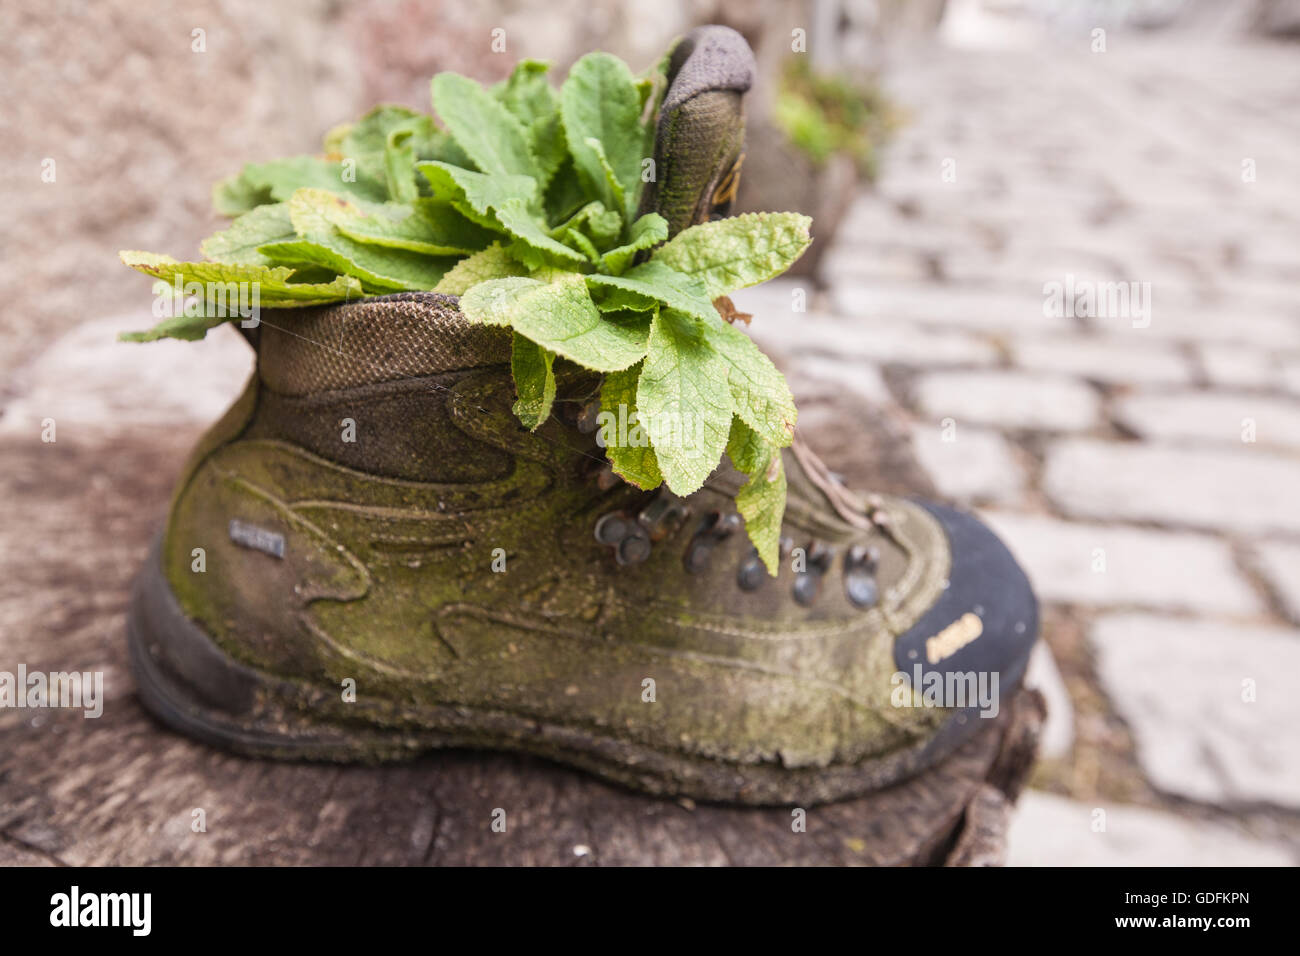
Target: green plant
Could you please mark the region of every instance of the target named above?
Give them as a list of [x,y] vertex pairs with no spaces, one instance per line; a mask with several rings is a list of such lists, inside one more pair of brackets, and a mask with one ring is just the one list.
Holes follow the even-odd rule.
[[817,164],[824,164],[833,154],[846,153],[853,159],[863,177],[875,178],[878,147],[889,139],[899,123],[895,108],[874,83],[856,83],[843,76],[816,73],[809,67],[806,56],[787,60],[774,106],[773,120],[791,142]]
[[200,246],[206,261],[183,262],[146,252],[122,252],[122,261],[188,296],[189,307],[146,332],[123,335],[130,341],[203,337],[208,328],[237,317],[224,305],[231,282],[251,285],[262,308],[293,308],[413,289],[458,295],[467,320],[512,328],[515,413],[533,431],[549,418],[555,394],[554,363],[562,359],[605,374],[600,398],[605,409],[627,406],[646,436],[637,444],[606,443],[606,455],[617,474],[641,488],[667,487],[682,496],[698,490],[726,452],[749,478],[737,500],[751,539],[774,574],[786,492],[780,449],[791,442],[797,412],[784,378],[744,332],[722,319],[714,300],[782,273],[809,245],[809,218],[794,214],[752,214],[696,225],[669,239],[666,220],[652,212],[637,216],[643,180],[653,174],[653,137],[667,60],[637,78],[614,56],[594,52],[577,61],[558,92],[548,83],[546,64],[526,60],[490,91],[466,77],[443,72],[431,81],[438,117],[387,105],[326,136],[324,157],[297,157],[251,165],[214,187],[214,206],[235,221]]

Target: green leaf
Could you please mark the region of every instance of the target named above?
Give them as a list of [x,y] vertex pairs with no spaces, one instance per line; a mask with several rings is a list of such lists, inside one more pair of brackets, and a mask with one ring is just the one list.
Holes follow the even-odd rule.
[[582,252],[591,263],[598,260],[600,253],[592,241],[582,231],[570,229],[564,231],[560,238],[566,244]]
[[525,59],[516,64],[509,78],[493,88],[492,92],[509,111],[522,123],[526,125],[540,119],[555,115],[559,107],[558,96],[546,78],[550,67],[548,62],[531,59]]
[[627,209],[627,191],[625,186],[619,179],[608,158],[602,142],[594,137],[588,137],[585,144],[594,156],[602,172],[608,195],[611,199],[611,204],[615,209],[622,210]]
[[589,263],[585,255],[553,239],[546,231],[543,223],[534,218],[527,205],[521,199],[511,199],[501,204],[496,211],[497,217],[507,232],[518,240],[512,252],[533,270],[544,265],[554,265],[573,270]]
[[246,164],[238,177],[219,183],[214,192],[214,202],[220,207],[224,203],[235,203],[241,198],[264,196],[264,202],[287,201],[299,188],[319,188],[370,201],[381,202],[388,198],[384,182],[366,174],[354,163],[308,156],[296,156],[255,164]]
[[360,242],[343,235],[331,220],[338,215],[359,213],[359,208],[341,197],[324,190],[304,189],[295,193],[288,203],[291,220],[300,238],[267,243],[258,250],[272,262],[290,265],[317,265],[360,279],[367,291],[425,290],[434,288],[454,263],[454,259],[436,259],[404,250],[380,247]]
[[598,418],[600,442],[614,471],[627,481],[644,490],[649,490],[659,486],[663,480],[654,450],[637,413],[636,396],[642,365],[638,364],[627,369],[609,373],[603,379],[600,394],[601,414]]
[[539,182],[544,190],[569,156],[567,144],[561,119],[558,112],[550,116],[538,118],[528,125],[526,129],[531,149],[537,161]]
[[524,128],[531,152],[537,164],[539,184],[544,188],[548,184],[567,156],[567,148],[559,113],[559,97],[546,79],[550,64],[535,60],[524,60],[517,64],[509,78],[492,89],[493,93]]
[[526,276],[526,270],[517,260],[512,257],[500,243],[493,244],[457,263],[439,282],[434,291],[442,294],[461,295],[477,284],[492,279]]
[[778,574],[780,536],[787,495],[787,482],[780,450],[766,442],[737,416],[733,421],[727,444],[727,451],[737,469],[748,474],[749,479],[736,496],[737,509],[746,521],[746,532],[771,576]]
[[527,278],[505,278],[480,282],[460,297],[460,310],[472,320],[494,325],[507,325],[537,344],[585,367],[597,371],[615,371],[632,365],[646,354],[645,332],[635,324],[625,324],[605,320],[592,302],[581,275],[561,273],[553,283]]
[[434,104],[447,129],[480,171],[486,174],[519,175],[541,180],[540,172],[529,147],[527,135],[519,120],[475,81],[454,73],[444,72],[435,76],[432,82]]
[[339,275],[328,283],[305,283],[291,281],[296,271],[290,268],[247,264],[231,264],[212,262],[179,262],[169,256],[138,251],[123,251],[118,254],[123,263],[143,273],[165,281],[170,285],[196,283],[203,287],[204,299],[218,305],[228,302],[232,292],[228,284],[247,283],[256,288],[260,306],[277,308],[312,305],[361,297],[361,286],[355,279]]
[[414,144],[412,140],[413,130],[409,128],[395,129],[389,136],[383,156],[384,177],[389,197],[397,202],[408,203],[419,197],[419,187],[415,170],[416,156]]
[[544,200],[547,222],[552,224],[562,222],[571,216],[587,202],[587,195],[573,164],[572,157],[568,156],[566,146],[566,158],[552,179],[545,192]]
[[295,236],[286,202],[258,206],[237,217],[227,229],[214,234],[203,241],[200,248],[205,258],[226,263],[265,265],[270,262],[257,251],[257,247],[266,243]]
[[660,308],[661,304],[657,298],[627,289],[606,287],[599,291],[596,301],[598,309],[605,313],[626,311],[639,312],[652,312]]
[[417,162],[417,170],[423,174],[430,183],[435,197],[449,201],[462,215],[483,226],[500,232],[505,231],[495,214],[495,210],[514,198],[531,205],[537,198],[537,185],[535,180],[526,176],[492,176],[467,170],[441,162]]
[[218,215],[235,217],[248,212],[261,205],[272,202],[269,188],[249,181],[241,174],[235,174],[221,180],[214,184],[211,195],[213,209]]
[[[356,279],[340,276],[326,283],[293,282],[296,272],[288,268],[269,268],[263,265],[202,262],[178,262],[168,256],[136,251],[124,251],[119,254],[123,263],[159,280],[167,288],[155,291],[164,295],[179,286],[181,298],[173,297],[173,308],[184,306],[184,314],[169,317],[147,332],[122,333],[119,338],[128,341],[145,342],[167,337],[191,340],[202,339],[207,330],[222,323],[257,316],[257,309],[302,307],[360,298],[363,290]],[[192,294],[196,302],[182,303],[181,299]]]
[[167,338],[171,338],[188,341],[196,341],[204,338],[209,329],[233,320],[231,316],[217,314],[205,309],[202,315],[181,315],[168,318],[146,331],[118,333],[118,340],[128,342],[145,343]]
[[796,213],[752,213],[696,225],[682,231],[653,253],[652,260],[702,280],[710,300],[779,275],[795,262],[811,242],[809,232],[811,218]]
[[645,120],[642,131],[642,153],[644,157],[653,157],[655,152],[655,142],[657,131],[657,122],[662,102],[668,87],[668,74],[673,52],[681,38],[674,41],[657,62],[647,69],[638,77],[637,86],[641,101],[641,117]]
[[[602,198],[608,208],[617,208],[631,221],[639,197],[641,164],[643,157],[643,130],[640,123],[641,97],[631,73],[621,60],[606,53],[591,53],[581,58],[571,69],[561,91],[561,112],[565,133],[576,170],[590,192]],[[614,183],[623,195],[616,199]]]
[[595,200],[585,204],[560,224],[554,227],[552,231],[552,235],[558,235],[566,231],[580,229],[592,218],[605,212],[606,208],[600,200]]
[[725,359],[729,367],[728,380],[736,414],[762,437],[764,441],[779,447],[785,447],[791,443],[797,418],[795,403],[784,376],[745,332],[733,325],[723,322],[706,326],[704,330],[706,338],[717,353]]
[[629,242],[604,254],[601,259],[601,267],[603,271],[616,276],[624,273],[639,251],[651,248],[668,238],[668,222],[656,213],[649,213],[638,218],[631,225]]
[[731,398],[726,386],[727,364],[708,344],[698,323],[689,316],[671,309],[659,312],[651,324],[647,354],[637,390],[637,406],[667,485],[675,494],[688,495],[699,489],[716,466],[727,442],[732,415]]
[[556,382],[553,370],[555,354],[537,345],[517,332],[513,337],[511,368],[518,398],[513,407],[514,413],[530,431],[535,431],[549,418],[556,392]]
[[697,279],[678,272],[658,262],[652,260],[633,268],[620,276],[591,275],[586,278],[591,286],[603,288],[619,288],[654,298],[669,307],[681,311],[706,324],[723,324],[721,319],[704,289],[703,283]]
[[419,181],[413,172],[416,160],[432,158],[438,151],[439,137],[446,138],[435,126],[431,116],[402,106],[383,105],[373,109],[355,123],[335,128],[325,137],[324,148],[330,158],[353,163],[359,179],[364,178],[384,184],[388,197],[404,202],[413,200],[419,193]]
[[381,155],[387,147],[392,133],[400,129],[420,130],[425,128],[430,135],[434,130],[430,116],[405,106],[395,105],[380,105],[373,108],[354,123],[338,127],[327,136],[324,145],[326,152],[341,158],[352,158],[373,157]]
[[433,256],[466,255],[484,248],[495,238],[495,234],[461,216],[449,203],[439,200],[422,198],[409,205],[391,204],[366,211],[357,207],[327,206],[324,214],[343,235],[359,242],[422,253]]

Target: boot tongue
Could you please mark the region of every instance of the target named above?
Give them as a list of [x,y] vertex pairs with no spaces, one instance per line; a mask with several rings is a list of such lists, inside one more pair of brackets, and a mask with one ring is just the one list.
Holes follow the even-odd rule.
[[724,26],[707,26],[694,29],[675,48],[669,63],[668,86],[658,119],[655,146],[656,179],[645,189],[640,212],[657,212],[668,221],[670,236],[692,225],[728,214],[738,181],[744,137],[743,94],[751,87],[757,67],[751,50],[741,34]]

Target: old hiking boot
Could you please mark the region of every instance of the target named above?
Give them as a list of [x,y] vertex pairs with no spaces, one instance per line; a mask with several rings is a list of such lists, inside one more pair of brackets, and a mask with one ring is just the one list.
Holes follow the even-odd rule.
[[[249,754],[286,758],[377,761],[453,745],[527,751],[651,792],[742,803],[815,803],[886,786],[939,759],[971,734],[1018,683],[1037,630],[1036,605],[1025,578],[1001,543],[975,519],[941,506],[851,494],[801,445],[786,452],[789,498],[780,576],[765,575],[732,500],[744,478],[726,465],[689,498],[637,490],[611,475],[594,434],[596,378],[572,366],[561,374],[557,413],[534,435],[513,417],[509,330],[470,325],[450,297],[416,292],[303,311],[268,312],[254,335],[258,366],[240,399],[198,444],[177,486],[164,532],[136,582],[128,628],[133,666],[144,704],[170,726],[205,741]],[[660,190],[647,198],[677,229],[725,211],[735,187],[743,129],[740,101],[752,78],[753,57],[737,33],[711,27],[692,34],[677,51],[659,127]],[[941,677],[970,676],[965,700],[920,693]],[[994,698],[977,700],[976,682],[989,682]]]

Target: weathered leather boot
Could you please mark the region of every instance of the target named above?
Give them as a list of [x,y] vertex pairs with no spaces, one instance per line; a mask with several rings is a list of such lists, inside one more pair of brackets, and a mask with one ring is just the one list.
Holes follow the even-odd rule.
[[[532,434],[512,414],[509,331],[467,323],[452,297],[412,292],[315,310],[267,312],[254,336],[258,367],[242,396],[201,441],[180,478],[164,533],[137,580],[128,627],[133,666],[145,706],[181,732],[245,753],[284,758],[379,761],[448,746],[524,750],[654,793],[755,804],[824,802],[888,785],[937,760],[969,736],[1017,685],[1037,630],[1037,611],[1028,583],[1004,547],[975,519],[940,506],[851,494],[800,443],[786,453],[789,492],[780,574],[769,578],[746,536],[733,499],[744,478],[726,465],[689,498],[634,489],[611,474],[596,439],[598,378],[561,366],[555,416]],[[661,191],[650,198],[679,228],[726,210],[741,148],[741,100],[753,63],[737,34],[695,33],[678,52],[660,125]]]

